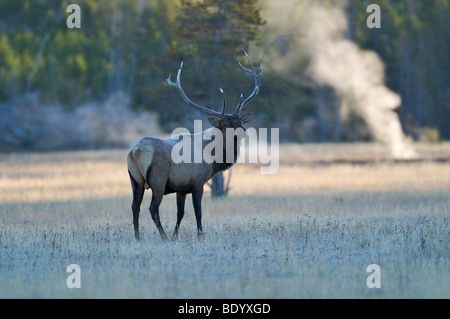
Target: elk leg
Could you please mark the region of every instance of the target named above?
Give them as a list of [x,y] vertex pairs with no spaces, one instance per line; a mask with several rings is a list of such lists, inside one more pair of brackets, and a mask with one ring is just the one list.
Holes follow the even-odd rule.
[[161,203],[163,197],[163,193],[155,192],[153,192],[150,207],[150,211],[152,219],[154,222],[160,234],[163,239],[167,239],[167,236],[161,224],[160,220],[159,211],[159,207]]
[[133,201],[131,206],[133,215],[133,223],[135,235],[135,240],[140,240],[139,229],[139,222],[140,206],[142,202],[144,194],[145,188],[144,190],[144,185],[140,185],[129,173],[131,182],[133,194]]
[[185,211],[185,205],[186,193],[183,193],[177,192],[177,220],[173,236],[175,239],[178,238],[178,230],[182,219],[183,219]]
[[202,234],[203,235],[201,219],[202,215],[201,208],[201,203],[203,192],[203,186],[196,188],[192,193],[193,204],[194,208],[197,225],[198,234],[199,238]]

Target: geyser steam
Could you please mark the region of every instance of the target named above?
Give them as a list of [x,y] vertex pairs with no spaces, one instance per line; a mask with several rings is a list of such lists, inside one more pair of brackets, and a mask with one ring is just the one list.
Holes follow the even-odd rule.
[[342,36],[347,28],[346,19],[341,9],[320,7],[316,5],[311,5],[307,7],[308,14],[303,21],[305,25],[301,28],[305,42],[305,48],[309,53],[311,59],[310,74],[317,83],[331,86],[339,95],[342,101],[341,116],[345,117],[351,109],[364,119],[375,138],[389,147],[393,157],[404,159],[414,157],[416,154],[411,142],[403,133],[398,116],[393,110],[402,104],[400,96],[387,88],[384,83],[384,65],[376,53],[362,50],[355,44]]

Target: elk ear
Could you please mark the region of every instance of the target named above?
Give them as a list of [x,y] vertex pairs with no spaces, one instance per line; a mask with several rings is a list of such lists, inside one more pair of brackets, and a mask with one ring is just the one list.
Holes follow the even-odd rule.
[[242,124],[244,124],[248,122],[252,119],[253,115],[254,114],[250,112],[248,113],[247,113],[240,118],[241,125]]
[[208,119],[209,123],[215,127],[219,128],[220,124],[220,120],[216,118],[211,117],[209,118]]

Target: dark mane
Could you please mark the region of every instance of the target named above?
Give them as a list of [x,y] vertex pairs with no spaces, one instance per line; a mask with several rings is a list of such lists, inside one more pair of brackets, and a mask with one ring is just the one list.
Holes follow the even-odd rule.
[[224,171],[232,167],[236,162],[239,155],[238,143],[237,136],[234,136],[233,143],[233,153],[234,151],[233,158],[233,162],[231,163],[227,163],[226,158],[226,153],[227,151],[226,140],[224,136],[223,147],[223,156],[222,163],[213,162],[213,176],[219,172]]

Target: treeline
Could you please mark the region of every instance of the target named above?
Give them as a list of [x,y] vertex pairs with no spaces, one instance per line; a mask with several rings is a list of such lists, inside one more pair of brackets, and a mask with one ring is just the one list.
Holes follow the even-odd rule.
[[[37,0],[29,1],[1,0],[0,7],[0,97],[3,101],[37,90],[43,102],[51,102],[73,107],[90,100],[104,99],[113,92],[123,91],[133,96],[133,101],[138,104],[142,103],[144,91],[152,86],[155,78],[152,60],[165,54],[166,46],[170,44],[172,28],[170,24],[174,17],[175,7],[168,1],[105,1],[85,0],[81,1]],[[69,29],[66,25],[66,20],[69,14],[65,11],[70,3],[78,3],[81,9],[82,29]]]
[[[240,93],[248,94],[253,88],[251,78],[239,69],[236,60],[246,63],[242,50],[248,50],[255,64],[270,50],[277,50],[283,56],[283,46],[274,45],[274,38],[267,37],[274,23],[265,23],[276,16],[265,9],[266,2],[254,0],[184,0],[174,1],[152,0],[92,0],[72,1],[50,0],[1,0],[0,5],[0,104],[13,107],[15,99],[35,92],[42,104],[59,105],[68,111],[88,102],[105,100],[114,92],[123,92],[130,98],[132,107],[157,112],[164,127],[170,130],[176,125],[197,114],[184,105],[176,92],[163,83],[169,72],[176,73],[181,61],[185,61],[183,72],[183,87],[192,99],[208,106],[220,104],[219,86],[225,90],[230,109],[237,103]],[[347,37],[362,47],[377,52],[385,64],[386,83],[390,89],[401,94],[403,104],[398,111],[405,132],[419,139],[424,129],[434,129],[438,138],[450,139],[450,0],[362,1],[338,1],[345,9],[349,25]],[[330,89],[313,85],[306,74],[300,74],[294,81],[275,67],[276,61],[267,60],[264,70],[261,93],[251,107],[257,113],[256,122],[262,125],[278,123],[285,139],[305,141],[327,140],[332,141],[369,139],[370,135],[360,119],[351,117],[343,122],[337,136],[331,125],[319,125],[319,121],[337,122],[335,118],[318,118],[316,108],[318,98],[332,106],[339,103],[338,97]],[[82,14],[82,29],[68,29],[66,25],[67,7],[71,3],[79,3]],[[378,3],[381,8],[381,29],[368,29],[366,23],[368,3]],[[314,133],[318,126],[330,128],[319,135]],[[299,62],[307,68],[308,56]],[[325,5],[334,6],[337,1],[324,1]],[[304,127],[311,127],[312,133],[306,134]],[[286,1],[288,5],[295,6],[297,1]],[[289,34],[283,40],[289,41]]]

